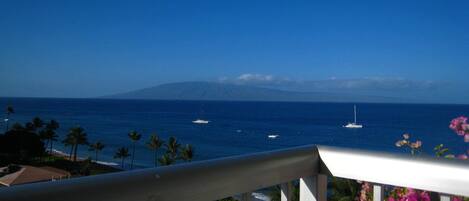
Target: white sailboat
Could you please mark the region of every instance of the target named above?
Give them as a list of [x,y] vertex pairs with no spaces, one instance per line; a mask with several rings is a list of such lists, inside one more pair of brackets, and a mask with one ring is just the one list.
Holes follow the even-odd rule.
[[354,121],[353,123],[349,123],[343,127],[347,128],[363,128],[363,125],[359,124],[357,124],[357,118],[356,105],[354,105]]
[[199,119],[195,119],[197,120],[192,121],[192,123],[197,124],[207,124],[211,121]]
[[276,134],[272,134],[267,136],[269,137],[267,138],[274,139],[278,137],[280,136]]
[[[202,119],[198,118],[200,119],[197,119],[193,121],[192,122],[192,123],[197,124],[206,124],[210,123],[210,121]],[[200,109],[200,116],[204,116],[203,113],[204,115],[204,110],[202,109]],[[204,105],[200,106],[203,107],[203,106]]]

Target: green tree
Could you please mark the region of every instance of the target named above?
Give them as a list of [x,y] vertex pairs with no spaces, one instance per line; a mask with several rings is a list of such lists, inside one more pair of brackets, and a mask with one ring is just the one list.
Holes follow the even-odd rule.
[[95,162],[98,162],[98,154],[105,146],[104,144],[99,141],[96,142],[92,144],[90,144],[90,148],[89,149],[90,151],[94,151],[95,153]]
[[68,155],[69,160],[73,159],[72,158],[72,157],[74,146],[73,141],[72,143],[72,138],[67,136],[63,141],[62,139],[62,143],[63,143],[65,147],[70,147],[69,157]]
[[10,116],[11,114],[15,113],[14,108],[11,106],[7,106],[6,111],[6,119],[5,117],[6,126],[5,133],[9,130],[9,126]]
[[[66,146],[72,146],[73,158],[73,161],[76,161],[77,155],[78,146],[81,145],[86,145],[88,144],[87,135],[82,127],[78,126],[71,128],[65,140],[63,141]],[[70,159],[72,155],[72,154],[70,154]]]
[[161,166],[167,166],[172,165],[175,161],[175,159],[169,154],[165,154],[158,160]]
[[171,136],[168,141],[165,145],[166,149],[167,149],[166,153],[174,160],[176,159],[179,152],[180,145],[175,137]]
[[191,162],[193,158],[194,152],[194,150],[192,146],[193,145],[187,144],[182,148],[181,155],[181,159],[187,162]]
[[38,117],[34,117],[31,123],[32,123],[33,127],[35,131],[40,128],[42,128],[44,125],[44,121]]
[[124,163],[126,158],[130,156],[128,149],[129,148],[124,147],[120,147],[122,148],[119,148],[116,152],[114,156],[114,158],[118,158],[121,159],[121,165],[123,169],[124,167]]
[[53,146],[53,142],[58,140],[58,136],[56,132],[53,130],[49,129],[45,129],[41,131],[40,134],[41,139],[46,140],[46,144],[45,142],[46,147],[49,147],[49,154],[52,154]]
[[353,180],[332,177],[331,181],[328,184],[331,191],[330,196],[330,200],[333,201],[354,201],[359,195],[359,193],[361,189],[360,184]]
[[38,129],[43,127],[44,125],[44,124],[43,120],[38,117],[34,117],[31,121],[32,122],[27,122],[25,125],[25,129],[29,132],[33,132],[39,135],[40,135],[40,132],[38,132]]
[[150,137],[150,138],[147,143],[147,147],[152,150],[154,151],[154,164],[156,168],[158,161],[158,151],[164,143],[164,142],[158,135],[154,134],[153,133]]
[[18,123],[14,123],[12,126],[11,130],[16,131],[23,131],[27,129],[22,125],[23,124],[16,122]]
[[133,169],[133,165],[134,161],[135,153],[136,142],[140,140],[141,139],[141,135],[139,134],[135,131],[131,131],[128,135],[129,139],[130,138],[132,142],[132,151],[130,169]]
[[60,127],[58,122],[54,120],[50,120],[49,123],[46,124],[46,129],[56,130]]
[[43,139],[47,140],[46,147],[49,147],[49,153],[52,154],[53,146],[53,142],[58,140],[58,136],[59,137],[56,132],[56,131],[59,127],[59,123],[54,120],[49,120],[51,121],[47,123],[45,129],[40,132],[40,136],[42,140]]

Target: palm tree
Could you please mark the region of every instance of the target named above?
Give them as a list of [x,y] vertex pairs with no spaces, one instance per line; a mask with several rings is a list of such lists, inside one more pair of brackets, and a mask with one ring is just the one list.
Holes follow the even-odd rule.
[[150,137],[149,141],[147,143],[147,147],[152,150],[154,151],[154,164],[156,168],[158,160],[158,155],[157,153],[158,151],[164,143],[164,141],[155,134],[152,134]]
[[58,122],[54,120],[50,120],[49,123],[46,124],[46,127],[47,129],[56,130],[59,128],[59,124]]
[[6,122],[6,128],[5,132],[7,132],[9,128],[9,118],[11,114],[15,113],[15,112],[12,106],[7,106],[6,111],[6,116],[5,120]]
[[25,131],[30,132],[35,132],[36,129],[33,123],[32,122],[29,122],[25,123]]
[[41,134],[36,132],[38,129],[43,127],[44,126],[44,122],[38,117],[34,117],[36,118],[33,118],[31,122],[27,122],[25,125],[25,126],[27,130],[27,131],[32,132],[39,134]]
[[114,156],[114,158],[120,158],[122,160],[121,165],[123,169],[124,167],[125,158],[126,158],[130,156],[128,149],[129,148],[123,147],[122,147],[118,149]]
[[49,153],[52,154],[53,144],[54,141],[57,141],[58,137],[59,137],[55,131],[56,130],[49,129],[45,129],[41,131],[40,134],[41,139],[43,139],[47,140],[46,145],[46,147],[49,147]]
[[185,147],[182,148],[181,155],[181,159],[187,162],[191,162],[193,158],[194,151],[193,147],[189,144],[186,144]]
[[95,153],[95,162],[98,162],[98,152],[102,150],[105,146],[104,144],[103,144],[99,141],[96,142],[92,144],[90,144],[90,148],[89,149],[90,151],[94,151]]
[[38,117],[34,117],[36,118],[33,118],[32,122],[31,122],[35,131],[36,130],[39,128],[41,128],[45,125],[44,124],[43,120]]
[[130,168],[133,169],[134,158],[135,154],[135,148],[136,142],[140,140],[141,139],[141,135],[139,134],[135,131],[131,131],[128,135],[132,142],[132,148],[131,163]]
[[57,141],[59,136],[57,135],[56,131],[59,127],[59,126],[58,122],[54,120],[50,120],[50,122],[46,124],[46,128],[45,129],[41,131],[40,135],[42,139],[46,139],[47,141],[46,146],[50,145],[49,153],[51,154],[52,152],[53,146],[53,142],[56,141]]
[[79,126],[77,126],[70,129],[69,133],[64,141],[65,144],[68,145],[66,144],[72,145],[73,155],[73,161],[76,161],[77,155],[78,146],[80,145],[84,145],[88,144],[87,138],[87,134],[83,131],[85,130]]
[[67,136],[62,142],[66,148],[67,147],[70,146],[71,148],[70,152],[69,153],[69,160],[73,159],[72,158],[73,151],[74,149],[74,145],[72,137],[71,138],[68,134]]
[[26,128],[20,123],[17,122],[13,124],[11,129],[15,131],[24,131]]
[[172,158],[174,161],[177,157],[177,156],[179,149],[180,145],[175,137],[171,136],[168,141],[165,145],[167,149],[167,154],[169,154]]
[[174,163],[175,161],[175,159],[169,154],[165,154],[157,161],[159,161],[161,166],[168,166]]

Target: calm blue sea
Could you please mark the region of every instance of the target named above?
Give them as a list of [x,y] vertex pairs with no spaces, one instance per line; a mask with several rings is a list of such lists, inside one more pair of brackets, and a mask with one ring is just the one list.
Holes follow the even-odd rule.
[[[309,144],[317,144],[396,152],[402,152],[393,145],[405,133],[410,133],[414,139],[422,139],[424,151],[430,154],[434,146],[440,143],[447,145],[457,153],[463,152],[469,147],[447,127],[452,118],[462,115],[469,116],[469,105],[392,104],[379,104],[357,103],[359,123],[364,125],[363,129],[348,129],[341,127],[353,119],[353,103],[297,103],[275,102],[236,102],[214,101],[166,101],[142,100],[72,99],[6,98],[0,98],[0,106],[12,105],[16,111],[11,121],[26,122],[36,116],[46,119],[56,119],[60,124],[59,135],[63,138],[71,126],[78,125],[84,127],[91,141],[101,140],[106,146],[99,160],[114,161],[113,156],[116,149],[121,146],[131,146],[127,134],[131,129],[143,134],[143,140],[138,143],[136,162],[139,166],[152,166],[154,156],[145,146],[145,141],[152,132],[166,138],[173,135],[183,143],[191,143],[195,148],[195,159],[200,160],[277,149]],[[198,118],[202,118],[212,121],[206,125],[197,125],[190,122]],[[84,157],[92,154],[84,146],[80,151],[80,155]],[[279,134],[277,139],[268,139],[268,134]],[[64,150],[60,143],[56,143],[57,149]],[[5,129],[3,121],[0,129]]]

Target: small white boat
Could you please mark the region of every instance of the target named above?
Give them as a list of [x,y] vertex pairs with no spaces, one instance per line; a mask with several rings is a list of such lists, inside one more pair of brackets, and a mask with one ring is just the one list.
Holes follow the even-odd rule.
[[354,105],[354,121],[353,123],[349,123],[346,125],[342,127],[355,129],[358,128],[363,128],[363,125],[359,124],[357,124],[357,118],[356,105]]
[[273,139],[277,138],[278,136],[279,138],[279,135],[273,134],[272,135],[268,135],[268,138]]
[[197,124],[207,124],[211,121],[206,120],[198,119],[193,121],[192,122],[192,123]]
[[349,123],[343,127],[347,128],[363,128],[363,125],[352,123]]

